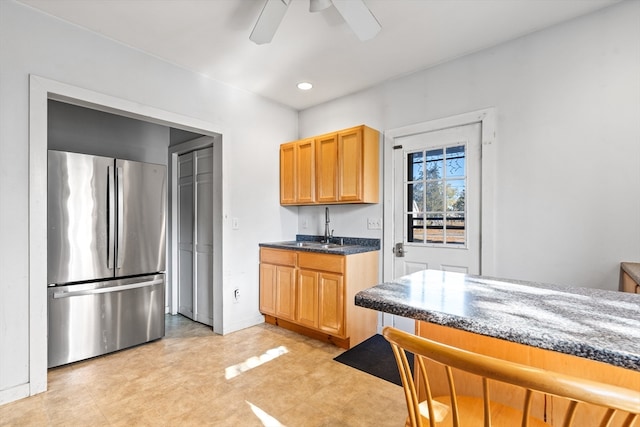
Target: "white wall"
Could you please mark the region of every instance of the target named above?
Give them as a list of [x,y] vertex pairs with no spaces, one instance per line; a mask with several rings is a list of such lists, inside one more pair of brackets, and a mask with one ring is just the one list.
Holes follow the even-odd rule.
[[[297,138],[297,112],[255,96],[171,65],[13,2],[4,0],[0,4],[0,143],[0,284],[0,404],[23,396],[29,382],[29,269],[28,261],[29,165],[29,73],[64,83],[217,125],[223,134],[224,154],[223,208],[226,218],[223,225],[224,252],[223,267],[225,301],[231,302],[231,290],[239,286],[242,296],[239,304],[224,303],[224,331],[229,332],[256,322],[260,317],[258,310],[258,242],[294,236],[296,229],[295,213],[278,205],[278,147],[281,142]],[[231,217],[239,218],[240,230],[231,230]],[[42,292],[46,292],[46,283],[42,283]]]
[[[300,112],[299,124],[301,137],[363,123],[382,131],[489,107],[497,108],[497,182],[495,207],[484,207],[496,217],[496,276],[616,290],[620,261],[640,261],[640,24],[640,1],[626,1],[603,10],[494,48],[482,51],[329,103]],[[335,227],[338,235],[341,228],[362,230],[366,215],[381,215],[382,206],[350,208],[348,220]],[[301,215],[318,216],[312,208],[300,208]]]

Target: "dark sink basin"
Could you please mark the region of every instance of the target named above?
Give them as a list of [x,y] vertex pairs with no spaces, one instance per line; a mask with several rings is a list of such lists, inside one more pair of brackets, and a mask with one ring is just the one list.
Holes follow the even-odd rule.
[[308,241],[297,241],[293,242],[289,242],[283,243],[283,245],[297,247],[306,247],[311,248],[326,249],[343,248],[349,245],[342,245],[334,243],[328,243]]

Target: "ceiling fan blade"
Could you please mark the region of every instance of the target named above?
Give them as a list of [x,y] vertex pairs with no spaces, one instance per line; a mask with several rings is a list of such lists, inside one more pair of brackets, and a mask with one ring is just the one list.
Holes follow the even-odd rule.
[[259,45],[269,43],[272,39],[282,20],[286,12],[290,2],[290,0],[266,0],[264,7],[250,35],[249,39]]
[[381,26],[375,17],[362,0],[333,0],[333,4],[338,11],[352,30],[361,41],[365,41],[371,39],[377,35],[381,28]]

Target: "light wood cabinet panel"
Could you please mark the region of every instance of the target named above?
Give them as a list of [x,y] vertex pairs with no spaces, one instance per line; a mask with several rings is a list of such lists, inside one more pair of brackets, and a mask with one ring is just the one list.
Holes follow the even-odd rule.
[[298,142],[296,148],[297,152],[296,156],[297,194],[297,202],[302,203],[311,203],[315,202],[315,143],[313,139],[309,139]]
[[280,203],[284,205],[299,204],[309,204],[315,202],[315,143],[313,139],[308,139],[280,145]]
[[377,130],[363,125],[281,145],[280,152],[281,162],[280,166],[281,182],[281,204],[289,205],[352,203],[379,203],[379,152],[380,136]]
[[276,311],[276,306],[275,302],[276,298],[276,266],[274,265],[260,263],[260,294],[259,298],[260,302],[260,311],[265,314],[275,315]]
[[313,328],[318,328],[318,273],[313,271],[305,270],[299,270],[298,274],[297,313],[296,320],[302,325]]
[[269,249],[263,248],[260,252],[260,262],[265,263],[295,267],[297,263],[297,253],[294,251],[273,249]]
[[300,268],[337,273],[344,273],[346,257],[345,256],[308,252],[300,252],[298,255],[298,265]]
[[339,165],[339,201],[359,201],[363,199],[362,192],[363,146],[362,128],[356,128],[338,133]]
[[316,138],[316,178],[317,200],[320,203],[336,202],[338,199],[338,138],[337,134],[330,134]]
[[292,251],[263,248],[260,251],[260,311],[264,314],[281,317],[288,319],[293,319],[295,315],[295,298],[296,268],[297,256],[296,252]]
[[319,310],[318,317],[319,328],[324,331],[339,336],[344,336],[344,291],[343,276],[334,274],[322,273],[318,273],[318,293],[319,299],[318,304]]
[[275,315],[278,317],[289,320],[294,320],[295,316],[296,292],[296,270],[294,267],[276,266],[276,308]]
[[345,348],[349,348],[358,344],[376,333],[377,315],[375,311],[355,306],[354,302],[355,294],[361,290],[375,285],[378,281],[378,252],[374,251],[346,256],[302,251],[260,248],[260,310],[265,316],[266,321]]
[[280,200],[281,204],[295,204],[297,201],[297,178],[295,173],[296,169],[296,164],[295,149],[296,143],[281,144],[280,151]]

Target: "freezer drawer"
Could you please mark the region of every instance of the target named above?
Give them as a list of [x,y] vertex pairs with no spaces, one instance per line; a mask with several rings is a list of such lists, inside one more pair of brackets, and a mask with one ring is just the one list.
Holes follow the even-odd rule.
[[48,288],[48,368],[73,362],[108,353],[164,337],[164,300],[165,278],[163,273],[148,276]]

